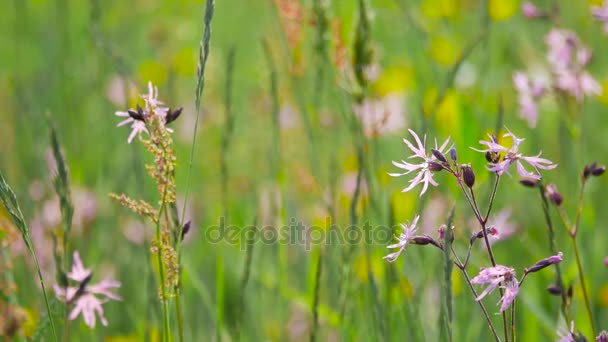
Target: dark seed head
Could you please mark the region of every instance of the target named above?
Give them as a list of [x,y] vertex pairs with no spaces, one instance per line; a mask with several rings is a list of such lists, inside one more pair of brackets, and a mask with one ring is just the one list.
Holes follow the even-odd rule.
[[463,165],[462,168],[462,174],[464,183],[470,188],[472,188],[475,182],[475,175],[473,169],[468,165]]
[[[131,109],[129,109],[128,112],[129,116],[135,120],[141,121],[145,121],[145,116],[144,118],[143,112],[137,111],[135,111]],[[140,107],[139,109],[141,109]],[[138,106],[139,108],[139,105]]]
[[183,107],[180,107],[174,111],[173,112],[169,109],[166,115],[166,124],[168,124],[176,120],[181,114],[183,110]]
[[446,158],[441,152],[435,149],[431,149],[432,154],[439,160],[442,162],[447,163],[447,159]]

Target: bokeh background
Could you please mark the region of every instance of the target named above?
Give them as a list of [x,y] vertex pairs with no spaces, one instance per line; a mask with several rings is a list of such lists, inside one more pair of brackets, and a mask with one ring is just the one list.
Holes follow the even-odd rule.
[[[282,0],[270,1],[222,0],[216,2],[189,199],[186,211],[194,226],[185,241],[183,259],[183,294],[186,340],[234,339],[235,326],[241,324],[241,340],[308,340],[312,325],[313,298],[319,294],[317,337],[322,340],[439,340],[442,256],[436,248],[413,246],[393,265],[383,260],[389,240],[352,244],[283,245],[256,243],[253,249],[249,283],[245,289],[240,286],[246,256],[243,243],[210,243],[207,232],[221,221],[240,229],[248,225],[275,227],[295,221],[328,229],[330,221],[343,231],[352,222],[351,205],[358,172],[357,144],[362,140],[352,135],[351,122],[358,117],[365,133],[363,157],[367,165],[355,211],[361,225],[390,234],[390,226],[411,221],[416,213],[421,213],[421,231],[433,235],[455,206],[456,251],[465,254],[469,235],[475,228],[473,217],[452,179],[439,174],[440,185],[420,198],[417,190],[402,194],[408,178],[391,178],[386,173],[399,171],[390,163],[410,155],[401,138],[410,138],[407,128],[441,142],[450,135],[462,162],[471,162],[477,173],[476,187],[485,201],[493,185],[482,155],[469,148],[498,128],[526,138],[521,150],[528,155],[540,152],[560,166],[544,175],[547,182],[555,182],[565,198],[564,205],[572,216],[576,208],[581,169],[591,161],[605,162],[608,148],[606,111],[608,92],[565,104],[548,95],[539,103],[539,121],[533,129],[520,116],[512,75],[517,70],[549,76],[544,37],[554,26],[572,30],[594,54],[588,70],[603,86],[608,86],[607,34],[591,14],[592,1],[535,1],[540,10],[560,9],[555,20],[527,19],[522,14],[520,0],[370,0],[372,61],[366,71],[369,82],[362,106],[357,107],[352,71],[354,29],[359,11],[358,1],[329,1],[327,8],[326,60],[319,57],[317,27],[312,1]],[[159,197],[143,166],[151,160],[139,143],[127,144],[128,128],[117,128],[114,112],[133,107],[149,81],[158,86],[161,99],[173,108],[184,106],[184,113],[173,125],[176,144],[178,204],[182,207],[196,111],[194,105],[198,49],[203,30],[204,1],[125,1],[15,0],[2,3],[0,39],[0,168],[16,192],[31,229],[47,283],[54,283],[51,233],[60,226],[59,204],[51,184],[49,122],[56,127],[67,161],[76,211],[70,243],[98,278],[109,276],[120,281],[123,301],[104,304],[109,326],[90,329],[79,319],[71,323],[70,339],[116,341],[159,340],[161,321],[154,270],[148,247],[154,230],[106,196],[112,191],[155,202]],[[502,180],[491,220],[505,233],[495,245],[497,260],[519,270],[550,254],[539,194],[519,185],[515,174]],[[596,324],[608,329],[608,270],[606,266],[606,179],[598,178],[588,183],[579,239]],[[561,325],[558,299],[545,290],[555,280],[552,268],[528,278],[518,298],[518,337],[524,341],[554,340]],[[31,336],[45,312],[29,255],[4,217],[0,226],[3,253],[2,274],[14,276],[16,296],[25,316],[20,336]],[[487,340],[491,336],[463,278],[455,269],[452,281],[454,296],[454,340]],[[573,284],[576,327],[591,337],[569,240],[555,215],[558,248],[563,251],[565,278]],[[220,170],[222,138],[226,132],[227,65],[231,50],[235,52],[231,104],[234,127],[226,152],[227,172]],[[277,75],[278,143],[274,141],[271,72]],[[470,274],[489,264],[480,246],[474,246]],[[485,301],[492,314],[498,312],[496,295]],[[322,271],[317,292],[314,281],[320,254]],[[221,189],[222,172],[228,177],[228,189]],[[245,303],[243,315],[238,319],[241,295]]]

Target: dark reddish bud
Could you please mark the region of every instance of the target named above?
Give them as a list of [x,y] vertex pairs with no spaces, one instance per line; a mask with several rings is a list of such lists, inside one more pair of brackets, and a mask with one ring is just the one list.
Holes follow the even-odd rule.
[[475,182],[475,175],[473,169],[468,165],[463,165],[462,168],[462,174],[464,183],[470,188],[472,188]]
[[421,245],[426,245],[431,244],[441,249],[442,249],[441,244],[440,244],[435,240],[431,237],[427,235],[423,235],[425,236],[416,236],[412,238],[411,242],[412,244]]
[[589,176],[600,176],[606,171],[606,167],[603,165],[599,165],[598,166],[596,162],[594,162],[584,167],[583,176],[586,180]]
[[520,184],[521,184],[527,187],[533,188],[537,186],[539,182],[537,179],[531,178],[524,178],[519,180]]
[[524,273],[531,273],[536,272],[542,269],[547,267],[561,262],[563,258],[563,254],[564,253],[560,252],[558,254],[541,260],[537,262],[532,266],[524,271],[526,272]]
[[191,227],[191,222],[189,219],[184,225],[182,229],[181,240],[183,241],[184,238],[189,231],[190,231]]
[[545,189],[545,196],[554,204],[558,206],[560,206],[563,202],[563,196],[559,192],[556,187],[554,183],[550,183],[552,184],[547,185]]
[[572,298],[573,296],[573,289],[572,285],[570,285],[567,290],[567,296],[568,298]]
[[172,112],[170,109],[169,109],[166,115],[166,119],[165,120],[167,125],[176,120],[181,114],[183,110],[183,107],[181,107]]
[[448,162],[445,156],[439,151],[435,149],[431,149],[432,154],[439,160],[442,162],[446,163]]
[[[480,230],[480,231],[473,234],[470,240],[470,244],[472,245],[476,239],[481,239],[484,237],[483,230]],[[487,235],[496,237],[498,235],[498,231],[495,227],[491,227],[485,229]]]
[[452,147],[449,152],[450,153],[450,157],[453,162],[456,163],[457,159],[457,152],[455,148],[453,147]]
[[554,284],[547,286],[547,293],[548,291],[551,295],[555,295],[557,296],[562,294],[562,290],[560,286],[555,284]]
[[428,166],[429,170],[436,172],[439,171],[443,170],[443,166],[440,164],[436,162],[430,161],[429,163],[428,161]]

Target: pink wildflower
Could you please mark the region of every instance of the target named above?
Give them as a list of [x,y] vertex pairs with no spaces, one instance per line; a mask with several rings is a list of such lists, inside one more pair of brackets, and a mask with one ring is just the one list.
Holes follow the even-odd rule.
[[78,283],[78,286],[71,286],[61,287],[58,285],[53,285],[57,298],[69,304],[74,304],[74,307],[67,318],[74,321],[81,313],[87,327],[94,328],[96,323],[96,315],[98,315],[101,322],[104,326],[109,325],[104,315],[102,306],[108,299],[121,300],[121,297],[110,291],[121,286],[120,283],[113,280],[104,280],[94,285],[88,285],[92,275],[91,270],[84,267],[80,258],[79,253],[75,251],[73,257],[73,263],[71,272],[67,273],[68,278]]
[[417,229],[416,226],[420,217],[417,215],[414,219],[410,225],[403,224],[399,224],[404,231],[398,236],[398,242],[394,244],[387,246],[387,248],[398,248],[398,250],[383,257],[383,259],[387,260],[390,262],[394,262],[410,243],[414,237],[414,234]]
[[582,100],[584,96],[595,95],[600,95],[602,92],[602,86],[584,69],[591,59],[591,51],[582,45],[576,34],[570,31],[559,29],[553,29],[546,36],[545,41],[549,48],[548,59],[556,79],[556,87],[574,96],[578,101]]
[[541,14],[537,8],[533,3],[529,1],[525,1],[523,5],[522,6],[522,12],[525,17],[531,19],[541,16]]
[[[509,148],[505,147],[492,140],[490,141],[479,141],[479,143],[487,146],[488,148],[484,150],[473,149],[479,152],[488,153],[499,153],[506,152],[502,159],[494,163],[491,162],[488,168],[489,171],[496,172],[500,175],[507,171],[510,165],[514,163],[517,165],[518,174],[522,177],[537,179],[541,179],[540,173],[539,169],[549,170],[558,166],[547,159],[540,158],[541,152],[536,156],[525,156],[518,151],[519,145],[526,139],[518,138],[510,131],[503,135],[503,137],[510,137],[513,141],[513,145]],[[524,161],[534,168],[535,173],[527,171],[521,162]]]
[[536,127],[538,114],[537,109],[537,101],[542,96],[545,91],[545,86],[540,81],[529,79],[527,75],[522,72],[514,72],[513,77],[514,85],[518,92],[519,96],[520,116],[527,121],[530,128]]
[[[393,161],[393,164],[399,168],[406,170],[404,173],[389,173],[390,176],[396,177],[406,175],[412,172],[418,172],[416,176],[409,181],[410,185],[401,191],[406,192],[411,190],[417,185],[422,183],[423,187],[420,196],[422,196],[426,191],[429,185],[438,186],[438,184],[433,178],[433,171],[429,168],[431,162],[435,162],[436,158],[433,154],[427,155],[425,148],[426,136],[424,138],[424,144],[413,130],[409,129],[410,134],[413,136],[418,146],[415,146],[407,140],[403,139],[405,143],[414,154],[408,158],[419,158],[423,160],[418,164],[411,164],[402,159],[401,163]],[[438,148],[435,140],[435,149],[444,154],[450,139],[448,137],[445,142]]]
[[504,283],[504,293],[499,302],[501,305],[500,311],[503,312],[511,305],[518,293],[519,288],[519,284],[516,278],[514,269],[501,265],[497,265],[494,267],[486,268],[482,268],[479,274],[472,279],[470,283],[479,285],[486,284],[488,285],[481,294],[475,299],[478,301],[482,300],[487,295],[493,291],[500,283]]

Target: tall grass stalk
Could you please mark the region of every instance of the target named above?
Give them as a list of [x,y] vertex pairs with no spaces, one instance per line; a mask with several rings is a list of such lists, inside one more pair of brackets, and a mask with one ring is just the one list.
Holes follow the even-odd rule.
[[57,340],[57,336],[55,324],[51,310],[44,280],[42,274],[37,255],[26,223],[14,192],[6,182],[1,170],[0,173],[0,199],[11,219],[20,232],[27,249],[33,257],[39,280],[42,290],[44,300],[47,311],[48,317],[51,327],[53,339],[56,342]]
[[[185,216],[189,198],[191,177],[197,138],[198,127],[200,114],[200,103],[205,83],[205,68],[209,57],[211,34],[211,24],[214,13],[214,0],[207,0],[203,20],[203,37],[200,42],[199,49],[199,59],[197,69],[197,79],[195,95],[195,105],[196,115],[194,127],[192,135],[192,140],[187,171],[184,201],[179,224],[177,228],[179,232],[176,236],[181,237],[183,234],[183,229],[185,221]],[[177,315],[179,330],[180,342],[183,336],[181,317],[181,307],[176,299],[176,310],[180,311]],[[176,253],[181,266],[181,240],[176,241]],[[178,275],[178,284],[181,284],[181,270]],[[178,288],[175,296],[180,296],[181,292]]]
[[[203,38],[200,42],[199,51],[199,59],[197,69],[197,80],[195,96],[195,105],[196,115],[193,133],[187,172],[185,192],[184,202],[181,215],[180,224],[180,234],[177,236],[181,236],[183,225],[185,221],[185,213],[189,197],[191,176],[197,137],[198,126],[200,114],[200,103],[205,83],[205,69],[207,61],[209,57],[211,33],[211,24],[214,13],[214,0],[206,0],[206,4],[203,20],[204,26]],[[178,256],[179,255],[181,243],[177,247]]]
[[[56,194],[58,195],[63,222],[63,228],[61,233],[62,237],[62,243],[63,253],[61,261],[57,260],[57,252],[55,252],[56,256],[56,266],[58,283],[62,286],[67,286],[65,273],[68,268],[69,254],[68,241],[71,229],[74,210],[71,198],[69,183],[69,174],[65,159],[62,153],[56,130],[50,121],[50,117],[47,117],[49,124],[51,147],[57,169],[50,172],[57,172],[53,177],[53,183]],[[69,321],[68,317],[69,313],[69,304],[66,303],[64,309],[64,326],[63,337],[64,341],[68,341]],[[54,242],[55,248],[57,248],[57,244]],[[56,235],[55,241],[58,239]]]
[[244,262],[243,270],[241,275],[240,286],[240,292],[239,305],[236,328],[236,336],[235,340],[238,341],[240,340],[240,336],[245,308],[245,291],[248,284],[251,271],[251,265],[252,263],[255,238],[257,233],[257,218],[254,218],[252,229],[253,229],[253,233],[250,237],[248,233],[244,235],[248,238],[245,240],[246,248],[246,256]]

